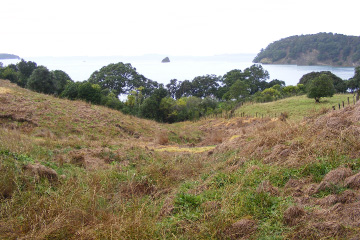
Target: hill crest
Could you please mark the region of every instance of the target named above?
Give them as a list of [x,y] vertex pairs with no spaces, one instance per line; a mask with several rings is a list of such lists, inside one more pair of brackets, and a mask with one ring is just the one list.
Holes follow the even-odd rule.
[[307,65],[319,65],[342,66],[352,67],[355,66],[360,65],[360,37],[356,36],[349,36],[341,34],[325,33],[317,33],[319,34],[297,35],[282,39],[269,44],[266,48],[261,50],[254,59],[253,62],[267,64],[284,64]]

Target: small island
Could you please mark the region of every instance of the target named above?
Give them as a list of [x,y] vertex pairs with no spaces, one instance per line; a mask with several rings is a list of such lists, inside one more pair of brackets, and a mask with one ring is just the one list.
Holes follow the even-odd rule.
[[12,54],[0,53],[0,59],[20,59],[20,57],[16,55]]
[[169,63],[170,61],[171,60],[167,57],[166,57],[160,62],[163,63]]
[[317,33],[319,34],[299,35],[293,36],[278,40],[270,44],[259,52],[253,61],[254,63],[273,64],[283,64],[306,65],[322,65],[335,66],[352,67],[360,65],[360,36],[349,36],[341,34],[325,33]]

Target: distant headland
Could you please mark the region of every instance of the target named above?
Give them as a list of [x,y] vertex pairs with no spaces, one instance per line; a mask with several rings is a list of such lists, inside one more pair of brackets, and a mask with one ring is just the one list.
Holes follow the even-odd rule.
[[0,59],[20,59],[20,57],[16,55],[12,54],[0,53]]
[[269,44],[266,48],[261,50],[253,60],[254,63],[273,64],[313,65],[324,65],[335,66],[352,67],[360,65],[360,36],[349,36],[341,34],[325,33],[317,33],[319,34],[299,35],[293,36],[282,39]]

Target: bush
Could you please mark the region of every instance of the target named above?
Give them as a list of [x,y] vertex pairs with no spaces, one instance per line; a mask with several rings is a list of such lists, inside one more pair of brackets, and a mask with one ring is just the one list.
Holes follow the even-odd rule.
[[27,88],[34,91],[43,93],[48,94],[54,94],[55,92],[55,88],[53,76],[49,70],[45,67],[43,66],[39,66],[38,68],[34,70],[29,79],[27,83]]

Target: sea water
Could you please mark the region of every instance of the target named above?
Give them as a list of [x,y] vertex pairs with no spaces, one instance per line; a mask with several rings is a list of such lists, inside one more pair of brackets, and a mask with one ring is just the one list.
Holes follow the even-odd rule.
[[[167,56],[160,55],[151,55],[127,57],[123,56],[91,57],[87,56],[81,57],[27,57],[23,59],[29,61],[33,61],[40,65],[46,66],[50,70],[63,70],[75,81],[83,81],[88,79],[93,72],[111,63],[119,63],[117,62],[129,63],[141,74],[150,79],[166,85],[172,79],[177,79],[178,81],[191,80],[198,76],[210,74],[221,76],[234,69],[238,69],[242,70],[253,65],[252,61],[257,54],[231,54],[229,55],[207,56],[203,57],[187,56],[168,56],[170,59],[170,63],[161,63],[161,60]],[[269,72],[270,77],[269,81],[275,79],[285,81],[286,85],[296,85],[304,74],[321,71],[330,71],[341,78],[346,80],[354,76],[354,67],[312,66],[282,65],[274,65],[262,64],[263,68]],[[15,63],[19,60],[0,60],[5,66],[11,63]]]

